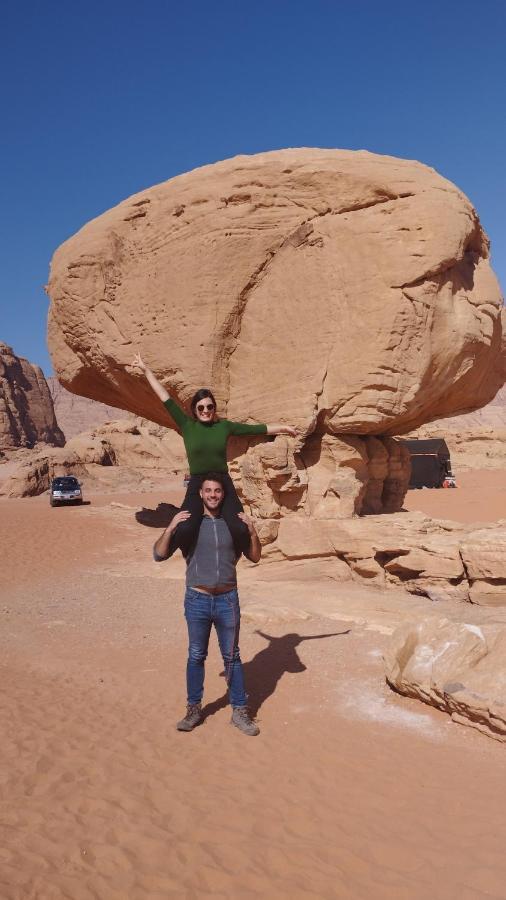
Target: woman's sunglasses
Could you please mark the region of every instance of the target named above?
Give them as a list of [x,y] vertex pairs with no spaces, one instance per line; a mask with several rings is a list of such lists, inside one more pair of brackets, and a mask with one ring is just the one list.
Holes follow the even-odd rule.
[[203,413],[205,411],[213,411],[215,407],[213,403],[208,403],[210,404],[198,404],[196,408],[199,413]]

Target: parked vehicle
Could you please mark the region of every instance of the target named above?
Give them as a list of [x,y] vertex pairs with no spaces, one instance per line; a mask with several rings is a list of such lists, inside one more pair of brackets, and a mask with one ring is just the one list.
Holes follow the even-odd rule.
[[455,485],[445,485],[445,479],[454,477],[452,472],[450,454],[447,444],[442,438],[435,439],[404,439],[403,442],[409,449],[411,461],[411,473],[409,489],[425,488],[441,488],[445,486],[457,486]]
[[52,479],[50,490],[50,505],[53,507],[62,504],[72,503],[73,504],[82,504],[83,500],[81,486],[78,480],[75,476],[61,476]]

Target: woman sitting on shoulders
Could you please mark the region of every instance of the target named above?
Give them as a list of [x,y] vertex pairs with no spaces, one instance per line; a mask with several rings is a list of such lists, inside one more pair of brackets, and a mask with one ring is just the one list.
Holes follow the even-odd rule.
[[184,555],[188,554],[197,537],[203,514],[203,506],[199,491],[203,474],[210,472],[219,472],[224,474],[226,493],[221,513],[231,533],[238,557],[249,545],[250,537],[248,528],[237,515],[244,510],[228,471],[226,456],[227,441],[230,435],[286,434],[295,437],[295,428],[280,424],[262,424],[250,425],[217,418],[216,400],[209,389],[203,387],[195,393],[190,404],[192,415],[188,415],[171,397],[138,353],[134,359],[133,365],[143,371],[151,387],[164,405],[183,437],[190,471],[190,479],[181,509],[190,513],[190,517],[177,526],[172,537],[169,556],[179,547]]

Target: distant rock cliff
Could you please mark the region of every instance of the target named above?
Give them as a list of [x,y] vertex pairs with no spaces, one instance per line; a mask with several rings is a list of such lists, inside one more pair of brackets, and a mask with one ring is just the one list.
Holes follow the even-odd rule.
[[46,379],[52,396],[57,422],[64,434],[67,441],[79,434],[108,422],[134,418],[131,413],[71,393],[62,386],[56,377],[52,376]]
[[32,447],[38,443],[44,443],[59,447],[65,443],[65,438],[57,423],[50,391],[44,375],[40,368],[21,357],[17,357],[11,348],[0,341],[0,450],[10,450],[22,447]]

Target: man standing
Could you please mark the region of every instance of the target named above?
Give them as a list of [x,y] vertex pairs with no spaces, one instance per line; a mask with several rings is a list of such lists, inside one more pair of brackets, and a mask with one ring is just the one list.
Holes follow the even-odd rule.
[[[189,637],[189,650],[187,666],[187,713],[177,725],[179,731],[192,731],[202,720],[202,701],[204,686],[205,665],[211,629],[214,623],[224,664],[232,711],[231,723],[245,734],[253,736],[259,734],[259,729],[249,716],[238,642],[240,623],[240,613],[236,571],[237,560],[230,531],[220,513],[225,494],[223,479],[219,473],[210,473],[203,477],[200,493],[205,510],[196,544],[186,558],[187,568],[185,602],[185,613]],[[154,546],[154,560],[161,561],[168,557],[171,535],[179,523],[184,521],[191,515],[186,510],[177,513]],[[261,545],[252,521],[245,513],[237,513],[249,529],[250,543],[246,556],[253,563],[259,562],[261,555]]]

